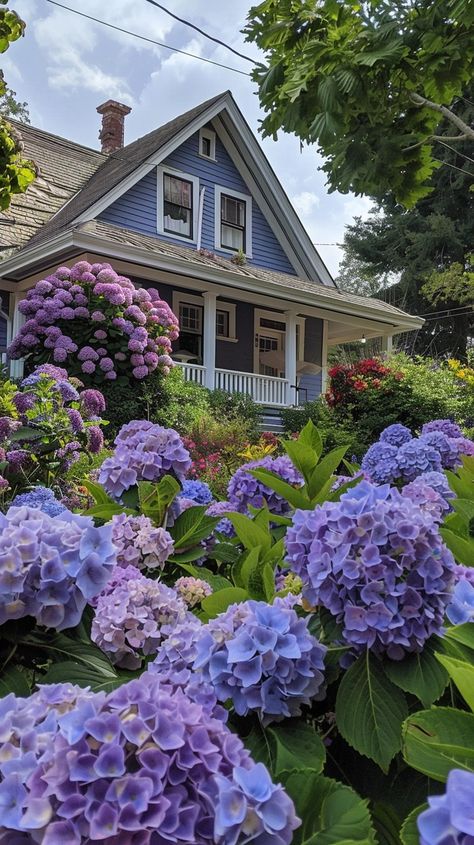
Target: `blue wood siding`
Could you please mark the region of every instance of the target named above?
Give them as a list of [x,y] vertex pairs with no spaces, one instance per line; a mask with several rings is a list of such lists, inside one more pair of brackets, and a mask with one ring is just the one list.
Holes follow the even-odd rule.
[[[198,150],[199,134],[195,133],[164,161],[163,165],[185,172],[199,178],[200,188],[205,187],[201,247],[229,258],[229,254],[214,249],[214,185],[251,195],[249,190],[218,137],[216,137],[216,161],[208,160],[200,156]],[[185,241],[157,233],[157,172],[154,168],[150,173],[101,213],[99,219],[174,243],[185,245]],[[253,257],[248,263],[295,275],[295,270],[275,236],[253,197],[252,198],[252,249]]]
[[[317,318],[307,317],[305,323],[305,337],[304,360],[316,364],[321,364],[322,360],[322,347],[323,321]],[[299,386],[307,391],[301,390],[299,399],[300,403],[307,401],[313,401],[321,394],[322,388],[322,373],[311,375],[303,375],[299,381]]]

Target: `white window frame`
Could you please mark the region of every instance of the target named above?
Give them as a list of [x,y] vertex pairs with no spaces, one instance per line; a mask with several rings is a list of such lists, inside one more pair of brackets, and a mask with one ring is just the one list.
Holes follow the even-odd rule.
[[[254,338],[256,343],[257,334],[261,333],[263,334],[267,333],[278,332],[286,337],[287,325],[287,318],[285,313],[255,308],[254,311]],[[304,361],[305,331],[305,326],[306,318],[301,316],[297,316],[296,323],[299,328],[298,334],[297,355],[297,361]],[[261,318],[277,321],[285,324],[285,331],[281,331],[274,329],[268,329],[261,326]],[[254,342],[254,372],[258,374],[259,368],[259,350]]]
[[[216,135],[214,131],[203,127],[199,132],[199,155],[207,160],[216,161]],[[209,156],[205,155],[202,151],[201,141],[203,138],[210,141],[210,149],[211,151]]]
[[[190,244],[196,244],[198,237],[199,207],[199,178],[195,176],[167,166],[157,166],[157,229],[158,233],[168,238]],[[170,175],[192,183],[193,187],[192,196],[192,239],[177,233],[165,231],[164,224],[164,175]]]
[[237,255],[236,251],[221,246],[221,197],[223,194],[239,200],[245,202],[246,206],[245,219],[245,243],[246,245],[245,254],[248,258],[252,258],[252,197],[248,195],[221,186],[215,185],[215,249],[220,252],[223,252],[230,255]]
[[[215,328],[215,333],[216,339],[220,341],[237,342],[236,331],[236,304],[223,301],[217,299],[216,306],[216,311],[226,311],[229,316],[228,320],[229,324],[229,337],[217,335],[217,325]],[[173,291],[173,311],[179,319],[179,309],[181,304],[187,304],[199,306],[203,308],[203,319],[204,317],[205,301],[204,297],[188,294],[178,291]]]

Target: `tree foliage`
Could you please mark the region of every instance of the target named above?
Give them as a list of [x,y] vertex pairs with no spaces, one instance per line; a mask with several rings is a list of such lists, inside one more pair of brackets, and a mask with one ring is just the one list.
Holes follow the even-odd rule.
[[[23,193],[36,176],[35,164],[22,158],[22,146],[20,140],[8,122],[0,115],[0,210],[4,210],[9,207],[12,195],[18,193]],[[25,24],[13,9],[0,8],[0,53],[4,53],[9,47],[11,42],[15,41],[23,35],[25,28]],[[0,99],[5,103],[13,93],[7,87],[2,75],[0,79]],[[0,6],[6,7],[7,0],[0,0]],[[25,104],[17,104],[24,114]],[[18,111],[16,116],[20,117]]]
[[362,3],[354,0],[265,0],[250,10],[245,33],[266,55],[266,63],[257,66],[252,75],[258,85],[260,102],[267,113],[262,125],[264,135],[276,135],[278,130],[293,132],[304,142],[316,143],[325,161],[321,169],[327,173],[329,189],[368,195],[379,199],[390,193],[408,208],[431,191],[430,178],[438,166],[437,126],[442,116],[450,122],[450,135],[460,141],[468,137],[474,147],[474,129],[459,116],[456,99],[473,76],[474,58],[474,6],[466,0],[372,0]]
[[17,93],[11,88],[4,84],[4,88],[3,93],[0,94],[0,115],[2,115],[6,118],[12,118],[21,122],[29,124],[30,122],[28,104],[24,101],[22,102],[17,99]]

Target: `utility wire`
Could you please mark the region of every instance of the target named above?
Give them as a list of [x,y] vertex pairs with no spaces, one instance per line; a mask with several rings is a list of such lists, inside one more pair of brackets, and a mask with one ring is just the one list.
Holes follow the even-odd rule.
[[187,20],[179,17],[164,6],[154,0],[145,0],[145,1],[158,8],[177,21],[188,27],[189,27],[196,31],[208,39],[222,46],[237,56],[255,65],[258,63],[244,54],[241,53],[223,41],[211,35],[200,28],[198,26]]
[[435,138],[436,142],[442,145],[450,150],[460,157],[464,158],[468,161],[474,164],[474,160],[464,153],[461,152],[452,146],[441,140],[439,139],[441,138]]
[[[469,175],[472,179],[473,177],[473,173],[466,170],[450,163],[433,157],[433,160],[436,161],[442,165],[445,166],[449,167],[467,175]],[[48,2],[52,2],[52,0],[48,0]]]
[[54,0],[46,0],[46,2],[63,9],[122,33],[142,40],[179,54],[185,55],[203,62],[220,67],[245,76],[250,77],[249,73],[213,60],[189,52],[166,44],[125,29],[65,5]]

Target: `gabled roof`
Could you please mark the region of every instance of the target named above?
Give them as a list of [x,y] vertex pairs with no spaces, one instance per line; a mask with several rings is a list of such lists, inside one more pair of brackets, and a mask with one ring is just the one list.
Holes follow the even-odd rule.
[[[51,215],[39,225],[34,226],[27,247],[43,243],[65,230],[68,226],[92,219],[140,179],[202,125],[212,121],[228,152],[257,201],[261,210],[298,274],[312,282],[333,286],[334,282],[313,244],[251,130],[229,91],[210,99],[106,157],[96,153],[97,160],[89,178],[81,180],[61,203],[56,204]],[[25,142],[25,153],[34,159],[33,153]],[[24,196],[27,203],[36,183]]]
[[38,176],[26,193],[13,195],[10,207],[0,214],[0,249],[3,257],[8,250],[17,250],[22,247],[38,232],[43,230],[48,220],[88,182],[90,178],[108,158],[101,153],[29,125],[10,120],[16,132],[21,138],[24,148],[23,154],[25,158],[32,159],[38,168]]

